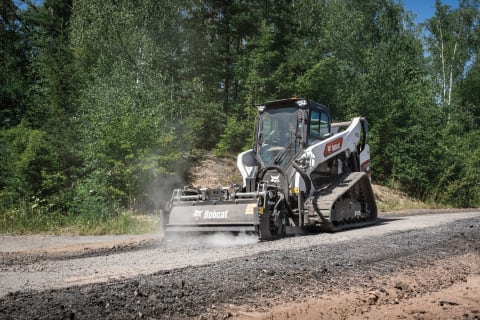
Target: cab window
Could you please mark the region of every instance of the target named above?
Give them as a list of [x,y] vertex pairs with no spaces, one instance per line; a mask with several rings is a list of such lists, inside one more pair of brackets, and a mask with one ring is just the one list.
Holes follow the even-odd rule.
[[329,117],[327,113],[314,110],[310,111],[310,122],[309,139],[309,143],[313,143],[317,140],[324,139],[325,135],[329,132]]

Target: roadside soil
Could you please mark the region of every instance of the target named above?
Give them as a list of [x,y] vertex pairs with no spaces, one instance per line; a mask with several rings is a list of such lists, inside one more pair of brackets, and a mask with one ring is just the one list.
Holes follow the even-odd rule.
[[260,313],[246,312],[240,308],[236,311],[237,319],[280,319],[370,319],[374,320],[393,319],[480,319],[480,261],[477,255],[468,254],[437,261],[432,266],[421,268],[410,268],[394,275],[382,276],[372,281],[353,286],[349,290],[339,293],[324,294],[299,303],[290,303],[277,307],[270,311]]

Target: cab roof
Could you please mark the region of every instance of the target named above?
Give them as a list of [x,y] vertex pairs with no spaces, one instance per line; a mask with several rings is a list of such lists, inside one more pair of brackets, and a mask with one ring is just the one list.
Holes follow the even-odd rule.
[[300,98],[291,98],[287,99],[284,99],[266,102],[262,105],[256,107],[260,110],[263,105],[264,109],[269,109],[285,107],[290,107],[294,105],[301,109],[313,109],[325,111],[329,113],[329,108],[323,105],[308,99]]

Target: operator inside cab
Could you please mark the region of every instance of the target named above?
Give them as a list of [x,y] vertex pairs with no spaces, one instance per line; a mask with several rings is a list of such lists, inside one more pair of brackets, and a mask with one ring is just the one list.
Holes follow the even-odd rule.
[[295,153],[297,141],[296,140],[298,128],[297,117],[298,108],[294,107],[284,107],[280,108],[274,108],[266,110],[260,117],[259,130],[259,141],[261,141],[259,155],[265,165],[275,164],[274,162],[278,161],[281,166],[282,162],[293,157]]

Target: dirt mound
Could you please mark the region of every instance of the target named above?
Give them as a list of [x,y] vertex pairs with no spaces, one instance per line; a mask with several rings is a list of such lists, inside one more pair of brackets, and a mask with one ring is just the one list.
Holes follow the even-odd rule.
[[200,187],[215,188],[237,184],[242,184],[242,178],[237,168],[236,159],[235,157],[218,157],[211,153],[206,153],[203,158],[195,163],[191,168],[189,173],[190,179],[190,185],[194,187]]

